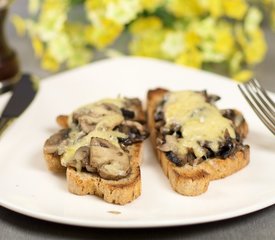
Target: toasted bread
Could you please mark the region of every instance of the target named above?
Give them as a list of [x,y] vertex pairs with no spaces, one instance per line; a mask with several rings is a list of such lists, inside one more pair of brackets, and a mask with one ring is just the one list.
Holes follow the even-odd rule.
[[[178,166],[169,160],[166,154],[157,147],[157,141],[158,131],[154,117],[156,109],[160,102],[168,91],[165,89],[156,89],[148,91],[147,106],[147,112],[148,126],[150,130],[150,136],[157,158],[159,161],[164,173],[168,178],[173,189],[180,194],[188,196],[194,196],[199,195],[207,191],[210,181],[223,178],[236,172],[245,167],[249,162],[249,146],[246,145],[226,158],[227,159],[214,158],[210,158],[194,166],[187,164],[183,166]],[[247,123],[243,120],[241,124],[237,129],[241,137],[245,137],[247,135],[248,129]],[[242,113],[237,110],[233,112],[238,115]]]
[[[136,142],[130,145],[125,146],[128,157],[129,155],[130,167],[130,171],[128,175],[119,179],[106,179],[102,177],[97,173],[91,172],[84,170],[79,171],[75,167],[69,166],[63,166],[59,155],[55,153],[49,153],[44,149],[44,158],[50,171],[57,173],[66,173],[67,184],[69,192],[79,195],[86,195],[88,194],[97,196],[104,199],[106,202],[123,205],[129,203],[141,195],[141,179],[140,168],[143,142]],[[61,127],[66,129],[69,125],[67,122],[69,117],[63,116],[57,118],[57,122]],[[144,114],[140,103],[138,106],[138,112],[139,116],[134,117],[140,120],[144,120]]]
[[98,196],[102,198],[107,202],[112,203],[123,205],[132,201],[138,197],[141,193],[141,184],[140,163],[142,152],[142,144],[138,143],[133,145],[129,150],[129,154],[131,154],[131,167],[132,171],[127,177],[117,180],[109,180],[103,179],[97,175],[86,172],[78,172],[73,168],[69,167],[66,172],[67,179],[68,185],[68,190],[73,193],[79,195],[85,195],[89,194]]
[[61,165],[59,157],[48,153],[44,153],[44,157],[48,166],[49,170],[53,172],[58,173],[66,172],[68,190],[72,193],[79,195],[85,195],[89,194],[98,196],[102,198],[107,202],[112,203],[123,205],[132,201],[138,197],[141,193],[141,184],[140,165],[142,154],[142,143],[137,143],[130,147],[129,151],[129,155],[131,155],[131,167],[132,171],[127,177],[117,180],[106,180],[101,178],[96,174],[85,172],[79,172],[71,167],[67,168]]

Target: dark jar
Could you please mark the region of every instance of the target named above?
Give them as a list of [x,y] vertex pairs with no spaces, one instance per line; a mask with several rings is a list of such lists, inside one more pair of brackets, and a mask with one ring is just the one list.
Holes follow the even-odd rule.
[[14,50],[10,48],[6,40],[4,26],[8,11],[8,7],[1,7],[0,10],[0,92],[3,92],[12,88],[12,87],[19,79],[19,77],[20,73],[18,60],[16,54]]

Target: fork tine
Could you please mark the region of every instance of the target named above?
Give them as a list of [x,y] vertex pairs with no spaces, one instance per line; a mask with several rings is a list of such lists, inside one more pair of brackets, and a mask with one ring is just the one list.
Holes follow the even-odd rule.
[[249,85],[244,85],[244,87],[247,91],[252,99],[254,103],[254,107],[256,103],[256,105],[261,112],[263,112],[263,113],[267,119],[268,118],[271,122],[271,124],[274,120],[274,117],[272,113],[271,113],[267,110],[266,109],[263,105],[263,103],[257,99],[257,93],[249,88]]
[[250,81],[257,89],[261,90],[258,92],[262,92],[261,93],[265,98],[268,103],[273,107],[274,110],[275,108],[275,103],[273,101],[268,95],[266,91],[259,82],[260,81],[256,81],[258,80],[254,78]]
[[253,99],[254,102],[263,110],[266,115],[271,117],[271,121],[273,120],[274,122],[275,114],[275,109],[269,104],[268,103],[266,99],[262,97],[263,92],[254,85],[253,84],[249,82],[250,83],[245,84],[245,86],[244,86],[250,94]]
[[274,122],[267,118],[266,117],[260,109],[258,109],[250,98],[250,91],[247,92],[249,93],[246,93],[247,89],[242,86],[243,85],[238,84],[238,87],[245,98],[249,104],[253,109],[254,111],[257,115],[262,121],[271,132],[275,135],[275,131]]

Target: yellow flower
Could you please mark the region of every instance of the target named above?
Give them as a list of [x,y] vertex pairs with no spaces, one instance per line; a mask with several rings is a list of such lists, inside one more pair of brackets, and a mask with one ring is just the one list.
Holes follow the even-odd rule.
[[243,19],[247,11],[248,7],[248,6],[245,0],[226,0],[221,2],[223,2],[224,11],[225,15],[231,18],[239,20]]
[[44,51],[44,47],[42,41],[37,37],[32,37],[32,46],[35,52],[35,54],[37,57],[41,57],[43,55]]
[[59,1],[53,0],[45,0],[40,4],[42,4],[40,13],[37,20],[33,21],[32,29],[28,29],[34,32],[31,34],[37,34],[42,40],[46,42],[49,41],[54,38],[61,31],[62,31],[65,21],[66,23],[67,18],[68,4],[68,0]]
[[189,30],[185,32],[185,36],[184,37],[186,46],[188,47],[186,48],[192,48],[197,47],[200,43],[202,39],[201,38],[197,33],[192,30]]
[[243,46],[246,60],[247,63],[252,65],[258,63],[262,61],[266,53],[267,48],[266,43],[263,32],[259,29],[256,29],[254,32],[250,33],[249,39],[246,44],[246,45]]
[[140,0],[142,8],[148,11],[152,12],[156,9],[164,4],[165,0]]
[[161,19],[157,17],[151,16],[153,17],[149,17],[139,18],[131,24],[130,28],[130,32],[133,34],[141,34],[145,32],[146,31],[156,30],[161,29],[163,25]]
[[[208,0],[209,7],[209,11],[212,17],[213,16],[215,18],[221,17],[224,13],[222,2],[223,1],[225,0]],[[228,0],[230,1],[232,0]]]
[[67,66],[70,68],[72,68],[83,65],[90,61],[91,61],[92,57],[92,52],[91,50],[87,50],[83,45],[82,47],[78,47],[74,49],[74,50],[69,57],[67,62]]
[[84,24],[80,23],[73,23],[69,22],[64,25],[64,31],[68,36],[71,45],[72,44],[74,46],[79,47],[77,46],[82,46],[86,45],[85,32],[86,27]]
[[28,10],[32,15],[33,13],[33,15],[37,13],[40,7],[40,0],[29,0],[28,5]]
[[64,33],[59,33],[55,38],[48,42],[48,52],[53,56],[55,56],[56,61],[60,62],[58,63],[63,63],[69,56],[72,52],[73,51],[71,43],[69,37]]
[[201,68],[203,59],[202,55],[200,51],[194,48],[182,53],[179,57],[175,60],[177,64],[184,65],[197,68]]
[[234,27],[235,38],[236,38],[237,43],[241,45],[242,48],[245,44],[246,46],[247,39],[246,34],[245,34],[243,26],[240,24],[236,24]]
[[126,24],[136,18],[137,14],[141,11],[140,0],[126,0],[128,1],[122,0],[117,0],[113,1],[106,1],[106,10],[104,14],[107,20],[108,19],[113,21],[119,24]]
[[256,7],[251,7],[248,12],[244,22],[244,27],[246,32],[252,32],[258,28],[260,23],[261,23],[262,19],[262,14],[259,9],[255,8]]
[[98,11],[105,8],[103,7],[105,6],[104,3],[106,1],[100,0],[86,0],[85,2],[85,6],[88,12],[93,11]]
[[138,35],[130,42],[129,47],[131,54],[141,56],[153,57],[158,58],[164,58],[163,53],[161,49],[161,46],[164,40],[165,34],[165,32],[161,30],[150,30],[152,31],[147,31],[146,33],[139,35]]
[[126,24],[133,20],[142,9],[141,7],[140,0],[126,0],[128,1],[122,0],[89,0],[85,1],[85,6],[89,20],[93,23],[97,25],[100,20],[100,19],[104,18],[122,25]]
[[185,0],[187,1],[181,0],[169,0],[166,5],[167,10],[173,14],[177,17],[187,17],[192,18],[190,17],[200,16],[203,12],[203,8],[198,2],[198,0]]
[[212,41],[204,41],[201,45],[201,52],[203,59],[203,61],[208,62],[216,63],[223,62],[225,59],[225,55],[221,53],[216,51],[214,47],[214,42]]
[[228,57],[234,50],[234,40],[232,37],[232,32],[230,26],[227,24],[220,24],[215,33],[214,48],[215,51],[222,54],[226,57]]
[[11,20],[15,28],[18,35],[23,36],[25,34],[26,30],[26,24],[24,20],[20,16],[16,15],[14,15]]
[[100,23],[100,18],[104,17],[105,9],[105,1],[101,0],[86,0],[84,4],[85,4],[85,8],[87,15],[88,19],[94,24],[98,24],[99,21]]
[[102,21],[101,19],[100,25],[95,27],[93,26],[87,26],[85,30],[85,38],[87,42],[93,45],[99,49],[101,49],[105,47],[114,42],[117,37],[119,36],[123,29],[123,26],[107,19],[103,19]]
[[241,70],[241,71],[232,76],[234,80],[241,82],[245,82],[249,80],[253,77],[253,72],[249,70]]
[[161,49],[163,52],[166,57],[167,55],[167,58],[171,58],[172,59],[176,57],[183,51],[185,47],[184,40],[184,33],[181,31],[167,31],[163,42],[161,45]]
[[203,40],[206,39],[206,40],[213,37],[215,34],[217,23],[216,19],[209,17],[207,17],[202,20],[198,20],[196,19],[192,21],[191,22],[188,29],[195,32],[198,36],[202,38]]
[[58,70],[59,69],[59,65],[57,60],[47,51],[45,51],[47,52],[43,55],[41,64],[44,69],[54,72]]
[[44,0],[43,2],[42,9],[42,13],[47,12],[52,12],[61,13],[66,10],[67,10],[69,2],[69,0],[55,1],[57,0]]
[[243,60],[244,57],[241,51],[236,51],[233,55],[231,59],[230,60],[229,66],[231,74],[236,73],[241,68],[241,64]]

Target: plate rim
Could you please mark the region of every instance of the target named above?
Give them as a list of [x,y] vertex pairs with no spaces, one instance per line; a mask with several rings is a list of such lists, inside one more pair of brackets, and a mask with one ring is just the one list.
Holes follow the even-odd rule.
[[[275,204],[275,196],[265,201],[261,201],[261,203],[254,204],[240,210],[234,212],[223,214],[217,214],[211,217],[195,217],[193,221],[187,221],[185,220],[181,221],[178,219],[174,220],[162,221],[146,221],[145,224],[141,222],[128,222],[127,224],[125,220],[116,222],[112,221],[96,221],[78,220],[74,219],[55,216],[51,214],[45,214],[37,212],[30,211],[7,202],[0,195],[0,206],[4,207],[8,209],[27,216],[42,220],[58,223],[76,226],[92,227],[103,228],[150,228],[178,226],[183,226],[218,221],[232,218],[252,213],[262,209],[266,208]],[[106,59],[100,60],[78,68],[56,74],[56,75],[49,76],[44,79],[41,84],[43,84],[44,80],[53,80],[62,76],[70,75],[73,72],[81,71],[83,69],[90,68],[91,66],[103,64],[110,64],[118,59],[124,61],[133,60],[153,62],[158,62],[162,64],[166,64],[170,65],[174,67],[181,67],[169,62],[157,59],[138,57],[119,57],[121,58],[110,59]],[[207,75],[216,77],[221,78],[227,81],[230,80],[229,78],[213,73],[200,70],[188,67],[183,67],[183,69],[187,69],[190,71],[200,72]]]

